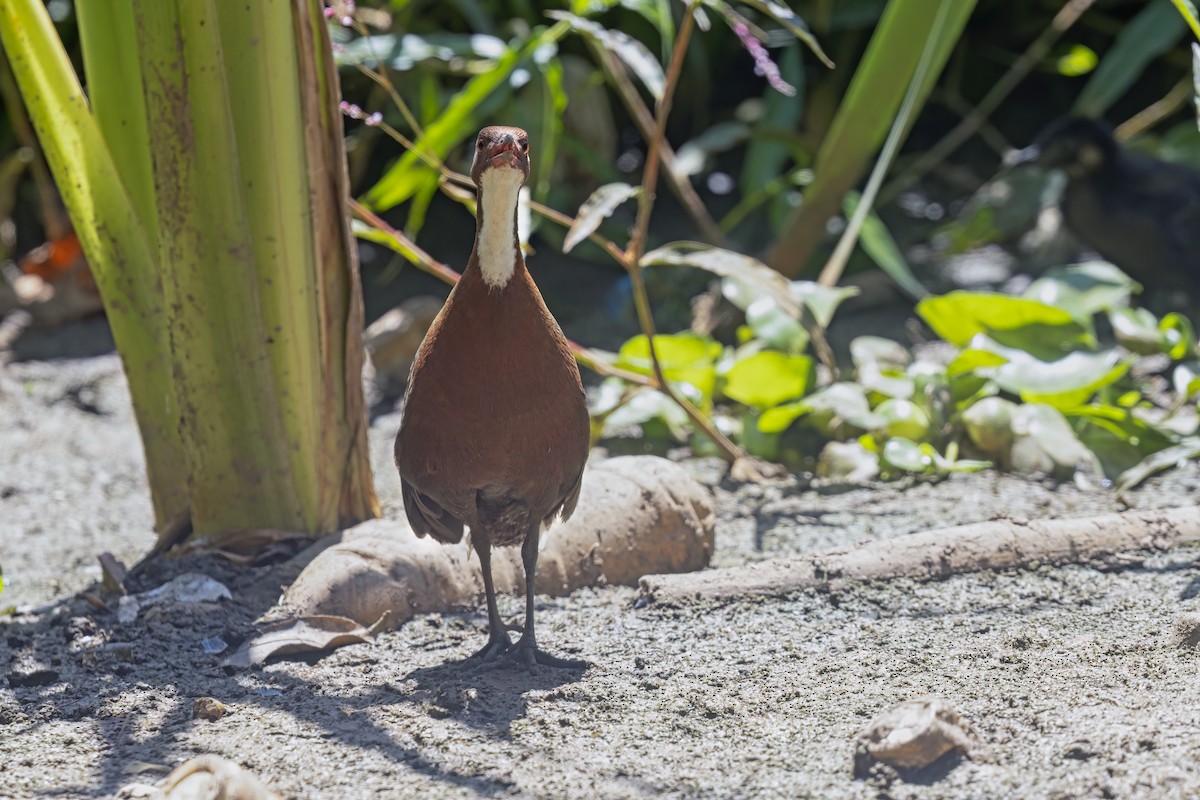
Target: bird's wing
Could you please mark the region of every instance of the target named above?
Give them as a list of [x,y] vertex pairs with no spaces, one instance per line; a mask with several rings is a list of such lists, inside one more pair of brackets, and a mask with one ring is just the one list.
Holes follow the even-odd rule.
[[419,536],[431,535],[433,539],[445,544],[453,544],[461,541],[464,528],[463,523],[431,497],[422,493],[402,478],[401,482],[403,503],[407,518],[414,532]]
[[558,513],[559,518],[564,521],[570,518],[577,506],[582,484],[583,471],[581,470],[568,490]]

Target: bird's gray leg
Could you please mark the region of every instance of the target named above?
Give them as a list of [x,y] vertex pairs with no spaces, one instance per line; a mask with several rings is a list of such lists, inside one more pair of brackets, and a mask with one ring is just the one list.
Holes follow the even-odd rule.
[[540,524],[535,523],[522,544],[522,559],[526,578],[525,595],[526,608],[524,629],[517,643],[507,656],[516,659],[529,666],[538,665],[567,668],[581,669],[589,666],[587,661],[560,658],[547,653],[537,648],[534,627],[535,580],[540,530]]
[[486,536],[476,536],[472,534],[472,544],[480,560],[485,590],[489,622],[489,636],[488,643],[470,657],[491,660],[509,651],[512,644],[498,611],[495,589],[491,570],[490,541]]

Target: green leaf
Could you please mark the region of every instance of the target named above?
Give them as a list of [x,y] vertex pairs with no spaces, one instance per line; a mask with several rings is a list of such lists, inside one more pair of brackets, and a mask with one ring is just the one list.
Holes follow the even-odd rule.
[[1191,29],[1196,38],[1200,39],[1200,14],[1198,14],[1196,4],[1190,0],[1173,0],[1175,7],[1184,18]]
[[1116,490],[1118,498],[1154,474],[1179,465],[1189,460],[1200,458],[1200,438],[1191,438],[1175,446],[1164,449],[1147,457],[1141,462],[1125,471],[1116,479]]
[[885,464],[899,470],[914,473],[924,473],[930,471],[934,468],[934,459],[918,443],[902,437],[888,439],[881,453],[881,461]]
[[608,218],[622,203],[640,193],[640,188],[624,183],[618,182],[604,185],[595,190],[581,206],[564,240],[562,251],[566,253],[595,232],[604,219]]
[[[698,392],[701,407],[711,402],[716,378],[716,362],[722,352],[722,346],[711,339],[693,334],[655,336],[655,348],[665,377],[674,383],[688,384]],[[627,341],[619,350],[616,365],[645,374],[653,374],[648,339],[643,335],[638,335]]]
[[[898,246],[883,222],[875,211],[870,211],[860,233],[860,243],[863,249],[875,262],[898,286],[915,299],[920,299],[929,295],[912,271]],[[848,219],[853,215],[859,204],[860,196],[857,191],[850,191],[843,197],[843,209]]]
[[924,410],[907,399],[891,398],[879,404],[873,411],[884,421],[886,436],[896,437],[918,441],[922,440],[928,435],[930,427],[929,417]]
[[1013,439],[1013,421],[1018,408],[1017,404],[1000,397],[985,397],[970,405],[962,414],[963,425],[972,443],[990,458],[1002,458],[1006,456]]
[[1056,65],[1059,74],[1069,77],[1077,77],[1087,74],[1096,68],[1099,61],[1097,54],[1090,48],[1081,44],[1073,44],[1066,53],[1058,58]]
[[378,211],[385,211],[411,198],[436,171],[424,162],[420,154],[427,154],[440,160],[454,147],[473,135],[478,121],[475,116],[478,107],[497,92],[511,92],[510,77],[517,68],[544,52],[543,48],[553,44],[568,32],[569,26],[564,22],[548,28],[538,30],[518,46],[510,47],[491,70],[471,78],[459,92],[453,96],[440,115],[428,126],[414,144],[414,148],[404,153],[366,194],[362,202]]
[[1010,452],[1009,461],[1012,469],[1021,474],[1036,475],[1041,474],[1059,477],[1070,476],[1082,466],[1092,471],[1099,471],[1099,465],[1094,454],[1080,442],[1069,422],[1059,410],[1045,404],[1029,403],[1018,407],[1013,417],[1012,429],[1015,439]]
[[1083,116],[1096,117],[1103,115],[1140,77],[1149,64],[1176,45],[1186,32],[1185,20],[1175,11],[1167,0],[1151,0],[1133,19],[1121,27],[1116,39],[1076,99],[1073,112]]
[[803,396],[809,388],[813,370],[813,360],[807,356],[791,355],[770,351],[762,351],[736,362],[727,374],[723,392],[729,398],[756,409],[766,409]]
[[593,41],[603,49],[611,52],[623,61],[638,78],[656,100],[661,100],[665,86],[665,76],[661,65],[656,57],[638,40],[621,31],[606,28],[595,22],[563,11],[553,10],[546,12],[548,17],[565,22],[577,32]]
[[790,286],[791,295],[808,309],[817,323],[823,328],[828,328],[838,307],[846,300],[859,294],[859,289],[853,286],[839,287],[827,287],[813,281],[791,281]]
[[863,430],[881,429],[885,423],[880,417],[872,412],[863,387],[855,383],[840,382],[831,385],[799,401],[778,406],[765,411],[759,419],[759,428],[768,432],[780,432],[786,429],[799,418],[811,415],[814,427],[828,435],[847,426]]
[[950,363],[947,367],[947,375],[952,378],[973,374],[988,368],[1001,366],[1009,361],[1006,357],[990,350],[969,348],[961,351]]
[[1081,345],[1094,347],[1095,341],[1091,333],[1065,310],[1032,300],[1007,296],[999,293],[955,291],[945,295],[926,298],[918,303],[916,311],[940,338],[958,346],[964,346],[979,334],[985,334],[1003,345],[1041,356],[1053,356]]
[[643,425],[656,420],[661,421],[676,440],[682,441],[686,439],[690,422],[686,412],[665,394],[656,390],[644,389],[633,393],[625,402],[606,416],[602,429],[601,436],[613,436],[623,429]]
[[1176,312],[1170,312],[1159,323],[1159,330],[1162,335],[1165,351],[1174,361],[1180,361],[1196,354],[1196,338],[1191,322],[1184,316]]
[[867,364],[873,363],[902,368],[908,365],[911,360],[910,352],[898,342],[882,337],[868,335],[857,337],[851,340],[849,347],[853,363],[860,369]]
[[1109,318],[1117,341],[1132,352],[1142,355],[1156,354],[1167,350],[1168,346],[1158,321],[1152,312],[1144,308],[1114,308],[1109,311]]
[[800,354],[807,349],[810,339],[810,335],[804,325],[785,312],[771,297],[760,297],[745,309],[747,325],[753,335],[772,347],[786,353]]
[[480,33],[470,34],[444,33],[412,34],[399,35],[387,34],[355,38],[333,54],[338,67],[364,65],[378,69],[380,59],[391,69],[398,72],[407,72],[430,60],[454,64],[457,71],[483,72],[481,65],[489,65],[503,57],[508,48],[506,43],[497,37]]
[[[733,251],[711,247],[693,242],[675,242],[653,250],[643,256],[640,263],[644,267],[659,265],[680,265],[701,269],[726,278],[732,278],[747,285],[741,288],[741,296],[748,298],[746,305],[738,305],[743,309],[760,296],[769,295],[786,313],[798,320],[801,314],[800,302],[794,297],[788,282],[783,276],[756,259]],[[726,292],[731,302],[738,303]]]
[[1023,296],[1047,305],[1064,309],[1082,324],[1091,326],[1093,316],[1097,313],[1128,305],[1132,294],[1141,290],[1141,286],[1111,264],[1101,261],[1095,261],[1049,269],[1028,287]]
[[1009,360],[1005,364],[980,373],[991,377],[1004,391],[1018,395],[1026,402],[1040,402],[1062,409],[1075,408],[1087,402],[1100,390],[1119,380],[1128,371],[1129,363],[1121,360],[1115,351],[1096,353],[1074,352],[1054,362],[1041,361],[1023,352],[1014,350],[1005,353]]

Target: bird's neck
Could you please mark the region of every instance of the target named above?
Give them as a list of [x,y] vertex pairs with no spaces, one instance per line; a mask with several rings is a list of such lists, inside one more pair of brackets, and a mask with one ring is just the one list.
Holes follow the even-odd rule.
[[523,265],[517,234],[517,207],[523,177],[516,169],[492,168],[482,174],[477,195],[477,231],[474,256],[484,282],[491,289],[500,289],[506,286],[512,278],[519,264]]

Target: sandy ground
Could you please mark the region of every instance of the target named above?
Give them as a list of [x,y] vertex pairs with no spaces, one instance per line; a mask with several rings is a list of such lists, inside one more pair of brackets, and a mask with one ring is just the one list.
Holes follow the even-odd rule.
[[[595,664],[587,671],[476,669],[461,662],[484,638],[485,618],[478,612],[423,616],[374,643],[249,671],[227,671],[201,644],[207,636],[238,643],[299,567],[288,561],[241,571],[212,556],[160,563],[138,578],[142,590],[184,571],[201,571],[227,584],[235,599],[216,605],[156,610],[127,625],[68,597],[100,577],[95,554],[107,550],[131,564],[153,542],[139,446],[115,355],[68,361],[15,363],[0,369],[0,560],[7,583],[0,605],[50,607],[0,624],[0,797],[112,797],[129,782],[158,780],[144,765],[174,766],[197,753],[218,753],[252,770],[284,796],[301,798],[442,797],[1176,798],[1200,797],[1200,654],[1170,645],[1168,633],[1181,612],[1199,610],[1200,576],[1193,551],[1174,551],[1121,571],[1077,567],[961,576],[938,584],[895,583],[688,609],[637,607],[633,588],[603,588],[538,603],[539,642]],[[1032,517],[1081,515],[1120,509],[1110,493],[1044,485],[988,473],[931,484],[813,489],[795,479],[768,486],[714,485],[719,517],[715,563],[721,565],[1004,515]],[[926,693],[942,696],[961,712],[987,746],[976,760],[950,760],[925,773],[900,777],[885,769],[866,781],[852,777],[854,737],[872,717],[896,702]],[[378,416],[371,431],[378,490],[387,516],[402,514],[390,453],[398,415]],[[1194,463],[1153,480],[1130,499],[1145,508],[1194,503],[1200,472]],[[220,699],[228,713],[214,722],[192,719],[193,703],[204,696]],[[697,476],[713,481],[712,462],[689,463]],[[507,597],[501,611],[515,616],[521,600]]]

